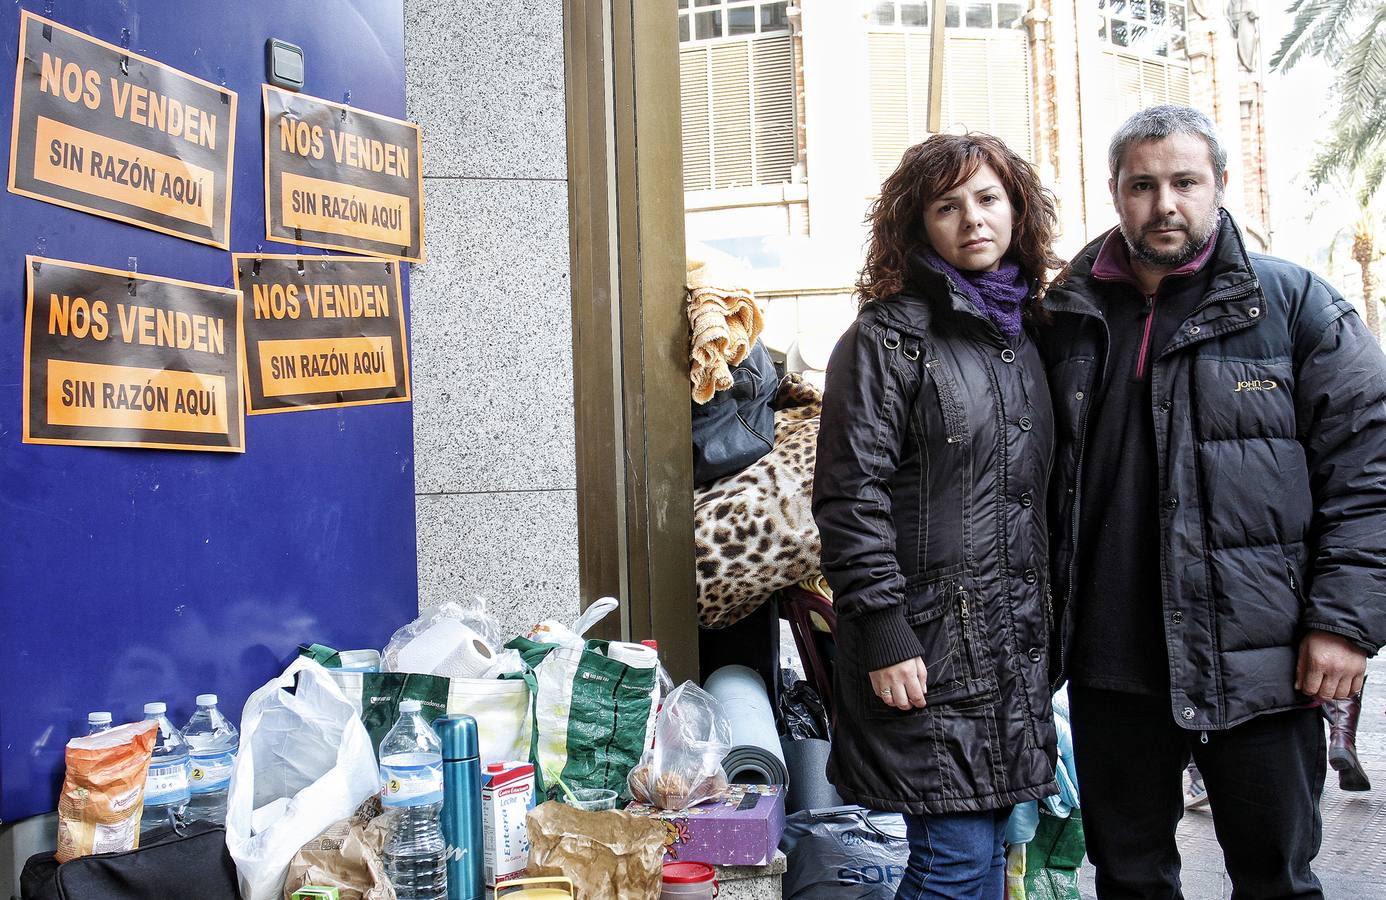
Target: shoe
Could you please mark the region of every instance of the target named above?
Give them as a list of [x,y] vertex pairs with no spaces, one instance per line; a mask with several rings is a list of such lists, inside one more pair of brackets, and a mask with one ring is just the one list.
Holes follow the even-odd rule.
[[1201,808],[1209,803],[1208,792],[1201,775],[1196,766],[1189,764],[1184,773],[1184,806],[1186,810]]
[[1340,788],[1345,791],[1363,792],[1371,789],[1370,781],[1358,758],[1355,743],[1358,722],[1361,710],[1361,695],[1346,699],[1326,702],[1321,706],[1330,726],[1328,760],[1333,769],[1338,772]]

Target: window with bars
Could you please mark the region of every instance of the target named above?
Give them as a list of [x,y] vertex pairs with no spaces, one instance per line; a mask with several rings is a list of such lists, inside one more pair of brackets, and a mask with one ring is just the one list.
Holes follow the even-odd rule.
[[797,157],[795,121],[793,56],[790,36],[784,36],[684,47],[680,56],[685,191],[788,183]]
[[1126,52],[1107,50],[1104,55],[1108,58],[1113,76],[1103,81],[1107,95],[1104,105],[1108,118],[1118,123],[1139,110],[1150,106],[1164,104],[1188,105],[1190,101],[1190,78],[1187,64],[1145,58]]
[[[681,100],[684,173],[684,186],[687,191],[783,184],[790,182],[798,156],[795,117],[795,75],[793,49],[784,3],[740,3],[723,0],[680,0],[680,22],[692,21],[693,39],[686,38],[680,52]],[[740,21],[737,12],[748,8],[754,12],[755,25],[771,24],[771,29],[731,31],[729,25]],[[696,16],[714,13],[720,16],[704,36]]]
[[787,33],[789,29],[788,0],[679,0],[679,33],[681,43],[687,43],[762,34]]
[[1160,59],[1187,60],[1187,9],[1185,3],[1172,0],[1097,0],[1099,37],[1102,42],[1129,54]]
[[[1033,119],[1029,45],[1023,28],[1017,29],[1023,10],[1022,4],[989,0],[985,3],[949,4],[960,20],[978,24],[948,30],[945,42],[946,77],[944,83],[941,122],[945,131],[979,131],[997,135],[1024,158],[1033,158]],[[931,30],[916,23],[928,20],[930,3],[878,2],[873,4],[868,39],[869,91],[872,159],[878,179],[884,180],[898,164],[904,149],[928,137],[928,100]]]
[[1103,95],[1102,114],[1115,125],[1142,108],[1165,103],[1187,105],[1190,101],[1190,79],[1187,48],[1187,9],[1185,3],[1174,0],[1095,0],[1099,16],[1099,39],[1104,46],[1103,55],[1108,66],[1109,76],[1101,80],[1099,89]]
[[[949,2],[945,9],[945,24],[946,28],[1016,29],[1023,28],[1026,3],[1015,0],[961,0],[961,2]],[[872,3],[870,19],[872,27],[928,28],[933,5],[932,0],[921,2],[905,2],[901,0],[883,0]]]

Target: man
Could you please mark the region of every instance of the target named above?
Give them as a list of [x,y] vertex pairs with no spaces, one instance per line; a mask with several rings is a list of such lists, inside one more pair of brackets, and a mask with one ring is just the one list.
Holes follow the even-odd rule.
[[1203,775],[1235,897],[1322,897],[1310,864],[1321,842],[1318,800],[1326,775],[1322,717],[1309,703],[1360,692],[1366,660],[1386,641],[1386,359],[1349,304],[1314,274],[1283,260],[1251,253],[1221,203],[1227,179],[1226,155],[1208,118],[1193,109],[1163,105],[1134,114],[1113,137],[1109,155],[1111,196],[1121,224],[1078,254],[1044,301],[1053,318],[1044,340],[1059,437],[1051,489],[1057,678],[1069,677],[1077,769],[1088,841],[1101,899],[1181,897],[1174,831],[1182,812],[1181,773],[1191,755]]

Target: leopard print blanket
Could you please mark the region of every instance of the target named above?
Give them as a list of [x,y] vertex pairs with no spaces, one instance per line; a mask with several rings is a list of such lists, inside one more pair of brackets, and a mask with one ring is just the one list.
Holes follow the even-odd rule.
[[820,538],[811,511],[812,486],[822,393],[799,376],[790,374],[780,383],[775,400],[775,449],[744,470],[725,477],[694,493],[695,544],[699,621],[705,628],[726,628],[755,610],[771,594],[820,570]]

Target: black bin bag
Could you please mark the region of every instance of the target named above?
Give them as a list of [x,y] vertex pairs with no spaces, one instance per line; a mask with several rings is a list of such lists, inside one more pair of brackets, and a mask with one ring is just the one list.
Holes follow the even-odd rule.
[[893,900],[905,870],[909,854],[903,817],[898,814],[868,810],[858,806],[841,806],[797,812],[788,817],[780,847],[787,855],[787,870],[783,879],[783,899],[788,900]]
[[171,827],[157,829],[142,838],[142,846],[134,850],[80,857],[59,865],[50,852],[33,856],[25,862],[20,883],[22,900],[192,900],[239,900],[235,866],[227,851],[225,828],[197,821],[176,834]]

